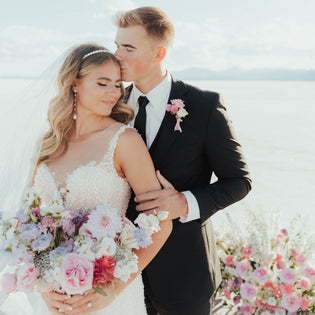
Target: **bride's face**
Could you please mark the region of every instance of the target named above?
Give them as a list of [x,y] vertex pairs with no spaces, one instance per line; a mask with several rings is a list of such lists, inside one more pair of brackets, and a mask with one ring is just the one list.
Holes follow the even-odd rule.
[[112,62],[107,62],[107,63],[95,69],[81,79],[76,79],[72,88],[77,90],[77,112],[78,116],[86,114],[92,114],[102,116],[110,116],[112,109],[117,102],[121,95],[121,86],[122,82],[121,77],[120,67],[116,64]]

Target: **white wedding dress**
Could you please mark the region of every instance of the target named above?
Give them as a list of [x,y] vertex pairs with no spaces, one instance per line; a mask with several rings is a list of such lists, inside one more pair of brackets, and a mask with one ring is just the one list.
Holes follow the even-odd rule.
[[[120,213],[125,213],[127,208],[130,196],[130,188],[126,179],[119,177],[114,166],[113,158],[119,135],[128,127],[119,123],[113,126],[107,152],[106,152],[102,161],[93,161],[78,167],[65,178],[66,188],[70,191],[67,195],[67,206],[74,210],[91,209],[101,204],[111,204],[122,212]],[[143,287],[141,273],[122,292],[109,306],[101,310],[87,314],[100,315],[142,315],[147,314],[145,309]],[[39,192],[42,198],[42,202],[49,204],[60,190],[54,174],[45,163],[38,168],[34,182],[34,186]],[[50,314],[46,306],[39,293],[35,293],[28,296],[31,303],[34,309],[33,314],[43,315]]]

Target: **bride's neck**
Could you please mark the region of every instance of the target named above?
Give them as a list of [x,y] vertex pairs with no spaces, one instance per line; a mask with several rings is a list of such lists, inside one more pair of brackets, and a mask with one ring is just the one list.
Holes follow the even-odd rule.
[[74,129],[70,137],[70,141],[78,141],[89,136],[90,135],[96,132],[101,131],[107,128],[115,122],[112,118],[108,117],[98,116],[91,118],[93,117],[84,117],[80,116],[76,118]]

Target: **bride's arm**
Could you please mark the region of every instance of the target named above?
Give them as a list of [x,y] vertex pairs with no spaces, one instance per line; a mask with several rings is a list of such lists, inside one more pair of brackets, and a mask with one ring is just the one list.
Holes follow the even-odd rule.
[[[114,164],[118,174],[123,177],[126,177],[136,195],[145,192],[155,190],[160,190],[160,185],[156,177],[154,166],[148,151],[140,135],[135,131],[131,129],[126,129],[124,133],[120,135],[114,157]],[[132,273],[130,279],[125,283],[115,283],[115,296],[119,295],[148,264],[160,250],[170,234],[172,229],[172,221],[169,220],[160,222],[160,231],[152,235],[153,243],[148,247],[144,249],[134,250],[139,259],[138,264],[139,269],[137,273]],[[113,293],[112,286],[104,289],[109,296],[104,297],[93,290],[89,290],[84,297],[78,296],[74,296],[65,303],[72,305],[72,311],[67,312],[67,314],[80,314],[97,310],[104,308],[112,302],[115,297]],[[87,308],[88,303],[91,307]]]

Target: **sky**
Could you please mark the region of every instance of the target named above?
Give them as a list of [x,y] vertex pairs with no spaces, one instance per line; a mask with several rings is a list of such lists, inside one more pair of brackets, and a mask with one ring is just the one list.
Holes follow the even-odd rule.
[[203,68],[217,71],[237,68],[245,70],[254,69],[315,69],[315,0],[196,0],[192,1],[174,0],[118,0],[114,1],[104,0],[30,0],[26,1],[16,0],[0,0],[0,76],[38,76],[55,60],[75,44],[92,41],[102,44],[111,50],[115,50],[114,40],[116,29],[112,21],[113,14],[119,10],[126,10],[141,6],[157,6],[166,12],[174,23],[176,36],[173,48],[168,58],[168,67],[170,71],[177,71],[189,68]]

